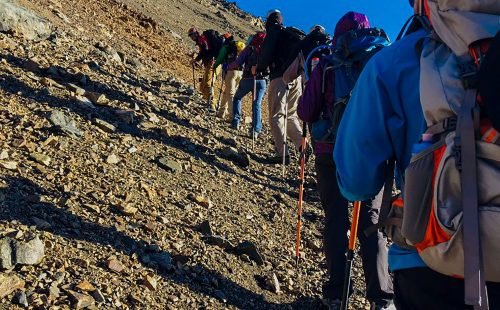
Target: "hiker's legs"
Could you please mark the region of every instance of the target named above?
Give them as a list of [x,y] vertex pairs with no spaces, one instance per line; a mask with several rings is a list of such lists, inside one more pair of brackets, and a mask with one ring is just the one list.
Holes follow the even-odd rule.
[[[394,298],[395,304],[398,309],[411,310],[418,310],[422,309],[437,310],[472,309],[474,308],[464,306],[464,281],[435,272],[428,267],[418,268],[404,269],[394,272]],[[500,283],[487,283],[490,305],[490,309],[500,309]]]
[[232,111],[233,109],[233,116],[232,125],[235,126],[241,123],[242,109],[242,98],[250,92],[253,91],[253,80],[245,79],[240,81],[239,86],[233,98],[233,106]]
[[[220,76],[222,69],[221,71],[221,66],[220,66],[214,71],[210,65],[210,75],[211,77],[213,71],[214,73],[214,82],[213,89],[212,89],[214,93],[212,95],[212,99],[211,106],[214,112],[217,106],[217,100],[215,92],[216,89],[218,89],[218,84],[217,79],[218,81],[218,76]],[[210,85],[211,81],[210,83],[209,81],[209,87]]]
[[210,65],[206,64],[204,64],[204,71],[201,83],[200,84],[200,91],[202,94],[203,99],[208,100],[209,98],[210,93],[210,89],[212,74],[212,69]]
[[288,104],[287,135],[295,145],[298,150],[301,146],[302,136],[302,129],[300,121],[297,114],[297,109],[299,100],[302,94],[301,81],[300,77],[290,83],[290,88],[288,98]]
[[[257,80],[256,83],[256,100],[253,102],[252,107],[252,122],[253,128],[255,132],[260,133],[262,130],[262,125],[261,106],[262,100],[264,96],[266,89],[267,85],[265,80]],[[252,92],[253,90],[253,80],[251,80],[252,82]]]
[[231,70],[226,73],[224,84],[224,89],[223,96],[221,101],[221,105],[218,112],[218,117],[225,118],[228,111],[231,118],[233,114],[233,105],[232,107],[233,98],[235,94],[242,76],[242,71]]
[[329,276],[329,281],[323,285],[323,294],[324,298],[337,299],[341,299],[342,295],[345,270],[346,254],[348,243],[347,232],[349,228],[348,209],[348,202],[341,194],[337,184],[336,175],[336,168],[332,154],[317,154],[315,161],[317,175],[318,189],[325,214],[325,224],[323,234],[324,249]]
[[[282,156],[283,148],[284,141],[283,124],[285,112],[285,108],[286,85],[281,77],[271,80],[269,87],[268,101],[269,111],[269,119],[270,127],[274,142],[276,155],[278,156]],[[288,155],[288,150],[286,150],[286,155]]]
[[360,255],[363,263],[363,267],[366,285],[366,297],[371,302],[375,302],[378,304],[382,304],[393,299],[393,288],[392,281],[389,274],[388,261],[388,253],[387,240],[379,230],[367,237],[363,232],[368,228],[378,223],[379,211],[380,206],[374,205],[371,200],[362,203],[360,214],[358,236],[360,243],[361,251]]

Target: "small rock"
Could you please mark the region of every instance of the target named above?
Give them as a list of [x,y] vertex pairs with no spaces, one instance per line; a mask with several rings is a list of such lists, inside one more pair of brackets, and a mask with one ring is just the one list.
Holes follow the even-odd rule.
[[116,127],[113,125],[105,121],[100,119],[94,118],[92,121],[94,125],[95,125],[99,128],[105,132],[109,133],[113,133],[116,131]]
[[60,296],[60,289],[55,285],[51,285],[49,288],[48,293],[49,297],[48,295],[49,300],[55,300],[59,298]]
[[215,290],[215,295],[219,301],[223,302],[221,303],[225,303],[227,302],[227,298],[225,294],[222,291],[218,290],[216,292]]
[[9,238],[2,238],[4,239],[0,239],[0,269],[10,269],[14,267],[12,260],[13,253],[12,252],[12,244],[13,240]]
[[0,165],[4,168],[8,170],[17,170],[18,164],[17,162],[12,161],[8,161],[6,162],[1,162]]
[[198,228],[200,232],[204,235],[208,236],[213,235],[213,232],[211,228],[210,224],[208,220],[205,220],[200,224]]
[[129,216],[131,216],[137,213],[138,209],[132,206],[132,204],[119,204],[121,205],[117,205],[117,209],[123,214]]
[[97,303],[104,303],[106,300],[104,296],[100,290],[98,288],[91,293],[93,297]]
[[9,295],[19,289],[23,289],[25,285],[25,281],[21,279],[16,275],[10,274],[0,274],[0,299],[1,299]]
[[85,92],[85,97],[89,100],[94,104],[101,105],[107,105],[107,104],[109,101],[104,94],[101,94],[93,92],[87,92],[89,91]]
[[23,307],[27,307],[29,306],[27,296],[25,292],[24,291],[20,291],[15,294],[13,299],[13,303]]
[[277,277],[275,273],[273,272],[266,277],[266,285],[271,288],[272,291],[278,294],[281,292],[280,285],[280,284]]
[[203,236],[202,238],[205,242],[209,244],[218,246],[226,250],[233,250],[235,247],[231,242],[223,237],[219,236],[212,235],[208,236]]
[[107,260],[107,266],[109,269],[118,273],[121,273],[125,268],[125,266],[118,260],[114,258]]
[[77,85],[71,83],[67,83],[69,84],[66,84],[66,88],[70,91],[74,93],[75,95],[80,96],[84,96],[86,92],[85,89],[82,88],[77,86]]
[[96,290],[96,288],[89,282],[85,280],[81,281],[76,287],[77,288],[81,291],[86,292],[92,292]]
[[7,150],[2,150],[0,153],[0,160],[4,160],[9,158],[9,154],[8,154]]
[[42,260],[45,254],[45,246],[43,242],[36,236],[34,239],[27,242],[15,242],[15,263],[23,265],[35,265],[39,264]]
[[178,173],[182,172],[182,167],[180,163],[163,157],[158,159],[158,165],[164,169],[174,173]]
[[31,155],[30,153],[30,158],[36,162],[42,164],[46,166],[49,166],[51,161],[51,159],[48,155],[36,153],[32,153]]
[[161,251],[160,253],[154,253],[141,256],[141,260],[144,264],[156,266],[162,270],[168,271],[172,269],[172,259],[171,254],[165,251]]
[[252,124],[253,120],[252,117],[248,116],[247,115],[244,119],[244,123],[247,124]]
[[75,121],[68,116],[63,113],[59,111],[52,111],[49,116],[50,120],[57,130],[58,130],[71,137],[82,137],[83,133],[76,127],[76,125]]
[[143,280],[144,285],[150,290],[152,291],[156,290],[157,286],[157,282],[156,278],[152,275],[148,275],[144,277]]
[[82,309],[91,306],[95,304],[95,299],[91,296],[86,294],[82,294],[74,291],[68,290],[67,292],[72,302],[75,309]]
[[74,97],[74,98],[77,103],[81,108],[89,110],[93,110],[97,108],[93,105],[93,104],[88,98],[81,96],[78,95]]
[[93,211],[97,213],[100,213],[101,211],[99,207],[99,206],[92,204],[84,204],[83,206],[87,209]]
[[254,261],[259,265],[263,265],[264,261],[256,246],[252,242],[248,241],[243,241],[237,246],[235,250],[238,254],[243,255],[241,254],[246,254]]
[[109,164],[116,164],[120,162],[120,161],[119,157],[114,154],[111,154],[107,157],[106,162]]
[[132,154],[137,152],[137,148],[135,147],[130,147],[127,151],[131,154]]
[[201,206],[208,208],[211,208],[212,206],[212,202],[207,198],[202,196],[196,195],[195,195],[191,193],[191,194],[188,195],[188,199],[189,199],[194,202]]

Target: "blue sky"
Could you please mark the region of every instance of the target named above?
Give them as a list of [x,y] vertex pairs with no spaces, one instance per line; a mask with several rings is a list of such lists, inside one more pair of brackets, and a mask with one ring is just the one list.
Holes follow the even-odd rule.
[[323,24],[331,35],[335,25],[342,15],[349,11],[356,11],[368,15],[371,25],[385,29],[392,41],[394,40],[404,23],[412,15],[412,10],[407,0],[316,0],[312,1],[296,0],[236,0],[238,6],[246,11],[253,13],[255,15],[265,17],[269,9],[277,8],[283,13],[285,25],[298,27],[307,32],[315,23]]

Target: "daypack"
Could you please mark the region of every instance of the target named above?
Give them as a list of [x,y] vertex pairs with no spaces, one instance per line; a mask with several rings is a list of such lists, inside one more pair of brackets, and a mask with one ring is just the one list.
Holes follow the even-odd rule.
[[230,40],[226,39],[223,45],[225,46],[227,50],[226,57],[224,61],[225,63],[229,64],[235,61],[240,52],[245,48],[245,44],[244,43],[240,41],[236,41],[233,39]]
[[[427,124],[424,140],[413,149],[424,149],[415,154],[405,172],[403,195],[403,202],[391,209],[387,220],[389,229],[385,232],[396,233],[400,238],[391,237],[399,246],[415,248],[428,267],[442,274],[465,279],[465,304],[488,309],[485,281],[500,282],[500,149],[498,133],[492,125],[494,114],[489,114],[481,97],[488,98],[489,94],[498,91],[498,83],[494,90],[483,84],[487,88],[478,93],[480,76],[478,72],[484,69],[486,56],[490,62],[498,64],[500,53],[489,54],[498,47],[498,36],[492,44],[490,40],[500,29],[500,2],[489,0],[468,1],[428,0],[428,6],[434,31],[417,48],[420,53],[420,99]],[[498,109],[500,99],[486,99]],[[490,43],[495,49],[487,50]],[[385,212],[381,210],[381,218]]]
[[[305,59],[304,68],[307,72],[306,75],[310,76],[312,69],[311,62],[313,58],[318,58],[320,59],[326,56],[331,54],[331,49],[326,45],[330,41],[330,37],[327,34],[312,32],[305,37],[300,43],[300,50]],[[317,47],[324,46],[324,48],[319,48]]]
[[326,89],[325,84],[327,74],[333,74],[335,98],[335,102],[333,107],[327,107],[317,122],[312,123],[311,134],[313,140],[322,143],[335,144],[336,136],[341,119],[351,95],[353,89],[359,76],[365,65],[371,58],[374,55],[384,47],[390,44],[389,40],[386,34],[382,29],[374,28],[350,31],[337,38],[335,46],[331,55],[323,57],[322,95],[324,97]]
[[219,53],[222,47],[224,42],[224,38],[216,30],[208,29],[203,32],[202,35],[206,37],[209,44],[211,56],[215,58]]
[[260,54],[261,49],[266,37],[266,33],[264,32],[257,32],[252,38],[252,39],[249,45],[250,45],[254,48],[256,52]]
[[281,60],[285,69],[290,65],[293,60],[293,55],[297,49],[297,48],[300,43],[306,36],[305,32],[295,27],[282,27],[280,44],[279,48],[285,49],[287,52],[280,54],[285,57]]

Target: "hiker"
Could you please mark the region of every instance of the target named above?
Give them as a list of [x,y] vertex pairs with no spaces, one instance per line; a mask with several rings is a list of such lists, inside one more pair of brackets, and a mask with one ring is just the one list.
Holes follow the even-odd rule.
[[290,138],[297,149],[300,149],[302,129],[296,112],[298,100],[301,95],[300,78],[288,84],[284,82],[283,75],[285,63],[289,57],[289,49],[300,41],[301,37],[293,33],[294,29],[283,27],[283,18],[281,12],[277,10],[273,10],[268,13],[266,24],[266,35],[259,58],[257,66],[253,69],[253,74],[263,74],[269,68],[270,72],[269,76],[270,80],[268,97],[269,111],[269,120],[271,131],[274,141],[276,155],[273,156],[268,159],[269,164],[276,164],[284,162],[287,166],[290,163],[289,152],[286,142],[286,135]]
[[[283,76],[285,83],[289,83],[301,76],[302,83],[305,84],[306,81],[304,68],[309,69],[309,76],[312,70],[311,60],[305,66],[306,59],[310,53],[316,48],[320,46],[326,45],[330,38],[326,33],[325,28],[320,25],[315,25],[311,28],[309,33],[296,47],[297,51],[293,52],[292,55],[293,60],[284,73]],[[322,55],[321,51],[318,51],[312,56],[320,58]]]
[[[457,210],[457,200],[448,200],[451,191],[457,191],[458,170],[443,177],[440,182],[455,182],[450,186],[435,183],[441,192],[438,203],[446,208],[433,211],[434,177],[443,170],[431,168],[437,163],[446,145],[461,141],[453,138],[443,139],[448,133],[456,134],[456,128],[472,121],[472,113],[463,113],[460,125],[451,121],[440,123],[444,116],[453,117],[469,99],[475,100],[475,94],[464,100],[464,86],[468,75],[462,75],[464,84],[460,82],[455,50],[459,50],[461,59],[470,59],[468,44],[494,35],[499,30],[498,16],[486,13],[493,2],[479,1],[472,7],[467,1],[417,0],[415,7],[416,17],[403,38],[378,53],[365,67],[352,94],[339,129],[334,155],[337,166],[338,181],[342,194],[349,200],[361,200],[370,198],[377,194],[385,183],[385,192],[380,220],[387,234],[394,241],[389,250],[389,266],[394,275],[395,306],[399,309],[473,309],[464,302],[464,290],[481,284],[476,280],[471,287],[465,286],[463,276],[468,267],[464,267],[464,261],[482,256],[456,247],[466,246],[459,235],[456,244],[445,244],[465,217],[459,214],[447,223],[439,226],[440,218]],[[498,244],[488,239],[488,243],[482,242],[482,246],[496,247],[496,251],[484,250],[485,280],[494,281],[487,284],[490,309],[500,309],[500,285],[497,278],[499,273]],[[490,172],[495,171],[497,179],[486,181],[473,180],[473,185],[467,188],[465,195],[472,194],[477,184],[483,184],[497,191],[489,197],[498,197],[498,186],[494,186],[498,181],[498,163],[491,162]],[[391,206],[392,179],[395,163],[396,185],[403,191],[404,199],[394,200],[387,218],[384,209]],[[461,168],[463,173],[474,166],[475,159],[462,162]],[[435,125],[436,134],[425,133],[428,125]],[[457,169],[452,155],[446,169]],[[493,198],[489,208],[498,208],[498,198]],[[500,147],[490,143],[488,147],[498,154]],[[459,155],[465,149],[455,148],[451,154]],[[435,32],[429,36],[430,31],[429,15]],[[495,233],[488,238],[498,238],[496,221]],[[451,37],[453,49],[445,46]],[[440,249],[446,251],[446,257],[439,256]],[[469,294],[468,302],[479,300]],[[455,272],[447,273],[446,268],[456,268]],[[492,225],[497,217],[491,213]],[[408,209],[411,204],[419,206],[414,209]],[[424,168],[415,176],[418,167]],[[427,194],[422,194],[422,189],[428,190]],[[430,63],[428,57],[436,57]],[[435,143],[432,149],[428,148],[431,143]],[[422,206],[429,209],[418,211]],[[428,267],[428,263],[433,263],[432,269]],[[454,107],[456,112],[451,111],[450,105]],[[412,159],[412,153],[419,156]],[[467,68],[475,68],[475,63]],[[481,218],[484,225],[489,224]],[[483,274],[474,270],[478,276]],[[487,178],[493,174],[484,174]]]
[[253,139],[257,139],[262,130],[261,107],[261,103],[267,87],[267,82],[263,74],[252,75],[252,69],[257,63],[266,34],[263,32],[258,32],[249,38],[247,46],[233,63],[229,65],[229,69],[243,67],[243,75],[233,100],[233,115],[232,128],[239,130],[242,119],[242,98],[251,92],[253,93],[252,110],[252,126],[250,134],[251,134]]
[[[329,275],[329,279],[323,286],[323,302],[331,309],[340,309],[344,284],[346,253],[348,247],[349,213],[348,202],[340,193],[336,180],[336,164],[333,159],[334,137],[328,138],[324,137],[333,121],[334,116],[334,105],[341,105],[340,100],[351,91],[349,87],[337,81],[347,81],[347,70],[344,66],[336,70],[332,68],[333,64],[330,59],[340,59],[345,56],[340,52],[334,52],[335,58],[324,57],[313,70],[311,77],[306,86],[298,107],[298,115],[305,122],[312,124],[312,136],[318,189],[325,214],[325,225],[323,233],[324,247]],[[366,285],[366,298],[371,302],[371,309],[389,309],[392,303],[393,293],[392,284],[387,264],[387,239],[380,233],[366,237],[362,234],[358,234],[361,246],[361,255]],[[378,38],[370,32],[370,26],[367,16],[360,13],[349,12],[340,19],[335,28],[335,43],[345,37],[343,42],[347,42],[351,34],[361,37],[372,38]],[[355,41],[346,45],[342,52],[347,48],[350,55],[357,54],[360,60],[352,63],[353,69],[348,76],[355,76],[372,54],[372,50],[380,48],[388,44],[388,40],[380,39],[380,45],[370,44],[369,46],[357,45]],[[378,213],[378,208],[372,204],[370,197],[365,197],[362,205],[359,222],[359,230],[361,231],[377,223]],[[329,124],[325,129],[325,133],[320,135],[316,133],[316,127],[324,123]],[[346,66],[351,58],[346,58],[345,62]],[[335,45],[331,48],[335,51]],[[364,51],[370,48],[370,52]]]
[[223,82],[224,90],[222,99],[219,98],[220,105],[217,116],[220,118],[224,119],[228,113],[231,118],[233,115],[232,101],[237,88],[243,73],[241,67],[236,67],[233,69],[229,69],[228,65],[234,62],[239,54],[245,47],[245,43],[240,41],[236,41],[232,35],[227,33],[222,36],[226,39],[225,40],[213,67],[214,71],[222,64],[222,69],[224,81]]
[[220,68],[214,70],[213,65],[215,61],[215,57],[218,55],[223,43],[223,39],[215,30],[207,30],[200,34],[196,28],[193,27],[188,30],[188,36],[195,42],[199,49],[197,57],[193,59],[191,64],[194,65],[201,60],[204,67],[204,72],[202,80],[200,84],[200,90],[205,100],[211,100],[209,108],[210,112],[215,112],[216,104],[215,96],[213,96],[213,90],[216,86],[212,84],[220,73]]

